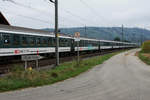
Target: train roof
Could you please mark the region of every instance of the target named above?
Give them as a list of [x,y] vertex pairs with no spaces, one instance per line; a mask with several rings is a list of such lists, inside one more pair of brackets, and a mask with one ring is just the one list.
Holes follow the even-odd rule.
[[53,34],[53,32],[50,32],[37,29],[24,28],[22,27],[12,26],[4,25],[0,24],[0,30],[8,31],[19,32],[30,33],[43,34],[51,34],[49,33]]
[[[50,32],[38,29],[25,28],[21,27],[13,26],[4,25],[0,24],[0,31],[3,32],[10,32],[18,34],[34,35],[47,36],[55,37],[54,32]],[[64,38],[64,36],[65,35],[60,35],[60,37]],[[72,37],[66,36],[65,37],[66,38],[70,38]]]

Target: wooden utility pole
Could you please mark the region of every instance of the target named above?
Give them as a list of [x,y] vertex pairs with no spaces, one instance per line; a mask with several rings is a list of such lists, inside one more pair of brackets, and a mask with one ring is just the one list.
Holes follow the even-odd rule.
[[51,0],[49,1],[55,4],[55,42],[56,46],[55,47],[56,61],[56,66],[60,65],[59,64],[59,43],[58,30],[58,0],[52,1],[54,0]]

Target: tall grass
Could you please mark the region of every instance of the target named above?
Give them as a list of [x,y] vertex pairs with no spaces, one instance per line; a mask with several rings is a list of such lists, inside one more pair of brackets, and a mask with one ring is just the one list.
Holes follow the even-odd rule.
[[94,57],[89,59],[80,61],[80,62],[79,66],[76,61],[71,62],[62,64],[54,69],[52,70],[37,71],[35,70],[22,70],[22,68],[18,67],[12,70],[13,71],[6,76],[1,78],[0,79],[0,92],[8,91],[13,90],[25,88],[29,87],[33,87],[47,85],[55,83],[59,81],[61,81],[67,79],[71,77],[74,77],[80,74],[81,73],[86,71],[90,69],[99,64],[101,64],[117,53],[112,53],[102,56]]

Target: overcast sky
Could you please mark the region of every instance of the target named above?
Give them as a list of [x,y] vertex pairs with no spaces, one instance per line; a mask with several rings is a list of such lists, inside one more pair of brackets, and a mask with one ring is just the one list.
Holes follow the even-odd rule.
[[[149,26],[150,20],[150,10],[149,12],[150,6],[150,0],[58,0],[59,2],[59,27],[71,27],[90,26],[98,26],[103,27],[101,26],[108,27],[106,26],[112,27],[121,26],[121,24],[124,24],[124,26],[129,27],[138,27],[145,28],[143,27],[150,29],[150,24]],[[4,14],[8,20],[12,25],[26,27],[39,29],[40,28],[53,28],[54,26],[54,5],[47,0],[10,0],[12,2],[8,2],[9,0],[0,0],[0,11],[4,13]]]

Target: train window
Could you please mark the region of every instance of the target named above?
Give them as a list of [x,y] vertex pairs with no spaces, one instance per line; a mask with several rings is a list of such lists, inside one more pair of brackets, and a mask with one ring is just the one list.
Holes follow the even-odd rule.
[[69,40],[71,39],[60,38],[59,41],[61,47],[65,47],[70,46],[71,41]]
[[82,47],[82,42],[84,40],[79,41],[79,46]]
[[52,46],[52,39],[50,38],[48,38],[48,46]]
[[108,46],[107,42],[102,42],[102,46]]
[[59,46],[62,47],[63,47],[62,37],[61,39],[60,37],[59,42]]
[[30,44],[33,45],[35,44],[35,38],[34,37],[30,37]]
[[48,44],[47,42],[48,46],[53,47],[55,47],[55,38],[51,37],[47,39]]
[[70,38],[68,41],[68,46],[72,46],[71,45],[73,42]]
[[8,35],[3,35],[4,45],[9,45],[10,43],[10,36]]
[[85,42],[85,46],[88,46],[88,41],[86,40]]
[[83,46],[85,46],[85,41],[83,41]]
[[56,39],[54,38],[52,38],[52,44],[54,48],[56,45]]
[[100,42],[100,45],[103,46],[104,46],[104,42]]
[[94,46],[94,42],[93,41],[91,42],[92,46]]
[[105,46],[110,46],[111,45],[108,41],[107,43],[106,41]]
[[64,39],[64,42],[67,42],[68,40],[69,39]]
[[61,44],[60,46],[65,47],[65,39],[61,39],[60,45]]
[[114,46],[114,43],[110,42],[110,46]]
[[93,41],[91,42],[92,46],[95,46],[95,42]]
[[37,44],[40,45],[41,43],[41,39],[39,38],[37,38]]
[[47,38],[41,38],[41,46],[46,46],[47,44]]
[[71,44],[71,39],[66,39],[66,46],[68,47],[69,46],[70,48]]
[[93,46],[95,46],[95,42],[93,40]]
[[70,40],[69,39],[65,39],[64,43],[65,45],[65,47],[70,46],[69,43],[70,45]]
[[92,42],[94,43],[93,46],[97,46],[98,43],[96,41]]
[[46,46],[47,44],[47,38],[43,38],[43,45]]
[[27,39],[27,37],[22,37],[22,44],[24,45],[28,44]]
[[13,44],[15,45],[19,45],[20,41],[20,36],[18,35],[14,35],[13,38]]
[[64,47],[65,45],[65,39],[61,38],[59,40],[60,47]]
[[81,47],[84,47],[84,40],[82,40],[81,43]]

